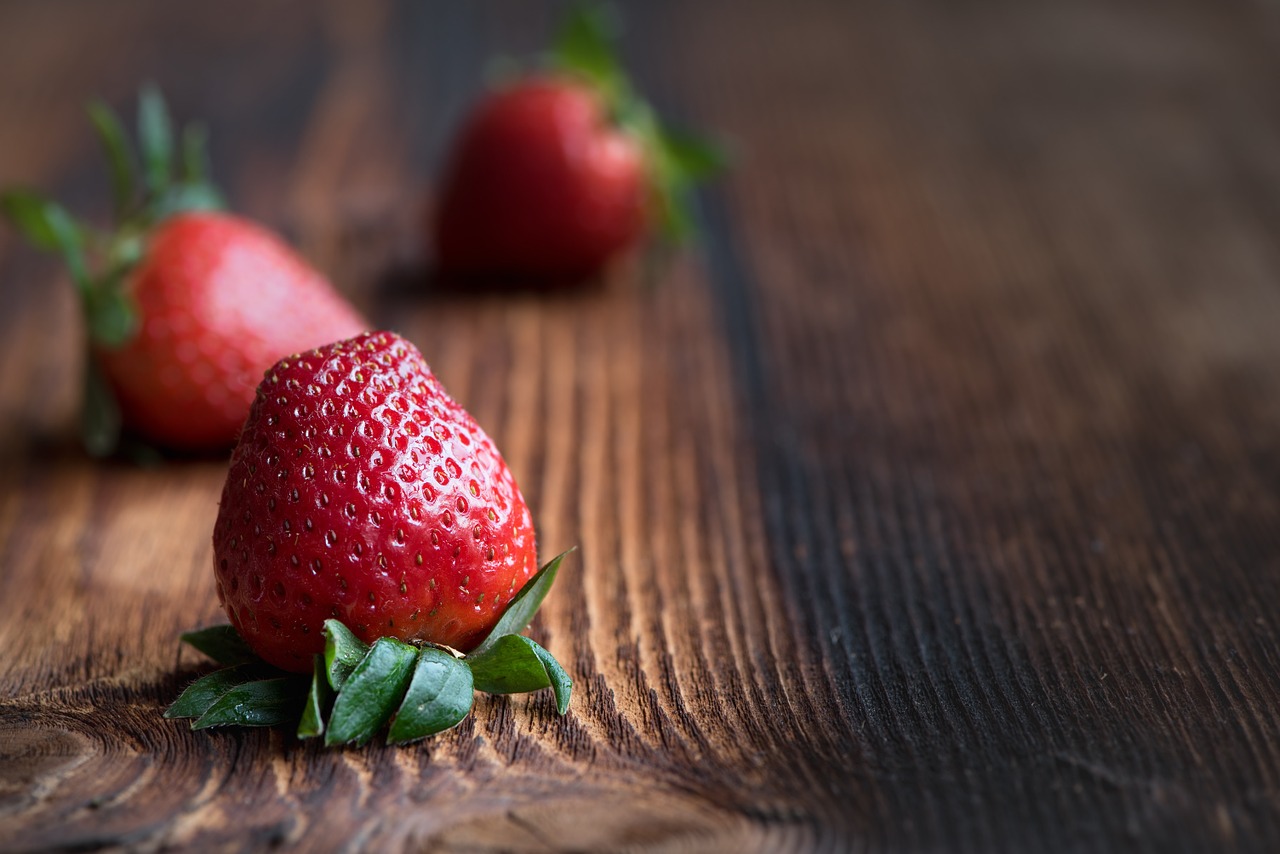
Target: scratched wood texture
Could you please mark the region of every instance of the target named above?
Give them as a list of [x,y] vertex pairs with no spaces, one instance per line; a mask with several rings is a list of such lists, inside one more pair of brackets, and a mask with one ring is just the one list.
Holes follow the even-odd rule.
[[161,82],[179,116],[210,121],[216,171],[237,208],[284,231],[377,321],[406,333],[497,441],[528,495],[545,553],[580,545],[534,629],[576,679],[572,711],[559,720],[548,697],[482,698],[461,728],[415,748],[326,751],[273,731],[190,732],[159,712],[204,665],[176,645],[177,632],[218,619],[208,545],[224,463],[214,458],[145,469],[87,462],[73,446],[78,316],[56,266],[0,235],[0,850],[227,849],[498,851],[1280,851],[1280,100],[1280,11],[1271,3],[732,2],[631,4],[625,50],[642,83],[668,111],[737,140],[737,169],[702,198],[703,248],[650,289],[629,272],[583,295],[470,295],[425,282],[419,227],[445,139],[495,53],[528,54],[546,37],[555,9],[528,3],[82,3],[11,0],[0,7],[0,183],[48,187],[80,210],[101,214],[107,187],[80,108],[94,94],[126,107],[141,80]]

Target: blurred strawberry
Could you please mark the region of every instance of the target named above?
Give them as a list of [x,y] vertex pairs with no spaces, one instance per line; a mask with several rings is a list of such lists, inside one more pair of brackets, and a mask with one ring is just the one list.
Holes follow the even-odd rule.
[[82,435],[89,453],[102,456],[115,451],[123,429],[165,448],[194,452],[231,446],[252,402],[255,388],[266,369],[284,355],[359,333],[367,324],[321,275],[270,232],[247,220],[219,212],[223,199],[206,180],[204,134],[198,126],[185,127],[178,152],[163,99],[150,87],[140,96],[138,130],[141,153],[141,181],[135,181],[133,159],[118,117],[103,104],[94,104],[89,111],[111,163],[117,225],[106,233],[76,222],[62,207],[26,190],[0,195],[0,208],[30,243],[63,256],[77,290],[89,337]]
[[449,158],[434,226],[438,265],[447,275],[513,277],[568,283],[590,278],[637,243],[656,225],[673,242],[685,238],[692,227],[686,199],[690,186],[722,168],[723,158],[715,147],[661,125],[650,106],[636,94],[612,51],[609,22],[602,8],[579,7],[571,14],[551,56],[550,68],[508,83],[484,97],[466,121]]

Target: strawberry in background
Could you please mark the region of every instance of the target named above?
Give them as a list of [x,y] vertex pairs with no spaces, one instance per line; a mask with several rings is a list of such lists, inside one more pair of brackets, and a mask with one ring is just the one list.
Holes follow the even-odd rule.
[[125,432],[162,448],[187,452],[214,451],[232,446],[265,370],[285,355],[360,333],[368,324],[327,281],[275,235],[251,221],[223,212],[223,198],[207,181],[204,132],[189,125],[176,142],[165,104],[156,90],[146,87],[139,98],[138,131],[140,162],[136,165],[119,118],[102,103],[88,110],[109,157],[117,223],[111,231],[102,231],[76,221],[63,207],[22,189],[0,194],[0,209],[31,244],[62,256],[78,294],[89,340],[81,434],[87,451],[98,457],[113,453]]
[[692,224],[685,197],[692,185],[722,169],[723,157],[713,145],[668,129],[635,91],[613,53],[609,20],[604,8],[582,6],[572,10],[544,70],[529,73],[490,92],[475,106],[454,142],[442,184],[442,194],[433,224],[438,268],[447,276],[537,280],[544,283],[570,284],[590,280],[656,230],[665,239],[676,243],[689,234]]

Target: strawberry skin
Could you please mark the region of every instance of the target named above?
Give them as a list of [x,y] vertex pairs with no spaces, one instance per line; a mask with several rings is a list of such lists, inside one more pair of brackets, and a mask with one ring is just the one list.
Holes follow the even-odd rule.
[[591,276],[638,240],[645,229],[648,186],[644,151],[636,138],[611,125],[603,99],[595,87],[568,77],[537,75],[490,94],[469,118],[456,144],[444,182],[435,235],[439,266],[448,273],[484,276],[518,275],[546,279],[573,280]]
[[85,368],[81,429],[83,446],[92,456],[107,456],[121,449],[122,434],[128,431],[156,446],[181,451],[217,451],[232,446],[262,372],[284,355],[357,334],[369,327],[324,279],[275,236],[247,220],[223,214],[223,197],[208,180],[204,130],[197,124],[175,129],[159,91],[148,85],[139,93],[136,154],[132,149],[119,116],[103,102],[91,103],[88,111],[111,166],[115,218],[108,230],[78,221],[58,203],[21,187],[0,192],[0,213],[35,247],[61,256],[79,299],[92,358]]
[[144,256],[125,282],[125,291],[134,302],[140,319],[138,332],[119,348],[97,347],[98,362],[116,394],[125,424],[141,436],[172,449],[207,450],[230,446],[245,417],[264,371],[283,355],[356,334],[368,326],[327,281],[273,234],[245,219],[221,213],[197,212],[176,215],[162,221],[149,235]]
[[366,334],[284,359],[268,371],[260,386],[232,457],[213,536],[216,590],[233,625],[263,660],[288,670],[310,673],[312,655],[323,650],[322,625],[327,618],[338,618],[368,643],[381,636],[441,644],[465,651],[483,639],[513,596],[537,570],[533,524],[516,482],[490,439],[465,410],[448,395],[413,345],[388,331]]

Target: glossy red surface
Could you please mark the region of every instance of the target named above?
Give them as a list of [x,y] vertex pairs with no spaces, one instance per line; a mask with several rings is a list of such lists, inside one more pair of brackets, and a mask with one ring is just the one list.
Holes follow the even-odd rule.
[[530,515],[515,481],[489,437],[445,391],[414,346],[390,332],[365,335],[286,359],[272,368],[261,385],[231,463],[213,536],[218,594],[233,624],[264,659],[286,669],[309,673],[312,654],[321,651],[323,620],[337,617],[367,642],[383,635],[443,644],[465,651],[483,639],[514,594],[536,570],[535,535]]

